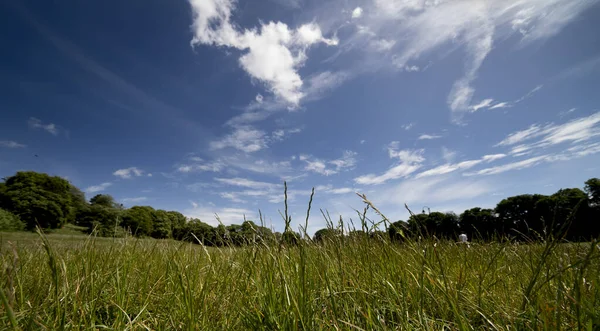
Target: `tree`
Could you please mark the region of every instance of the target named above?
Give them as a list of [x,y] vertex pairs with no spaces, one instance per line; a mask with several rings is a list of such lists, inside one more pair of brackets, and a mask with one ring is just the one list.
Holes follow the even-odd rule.
[[153,232],[154,214],[155,210],[151,207],[147,206],[134,206],[124,212],[122,225],[127,229],[129,229],[134,235],[139,236],[150,236]]
[[461,214],[459,223],[461,232],[465,233],[470,238],[477,238],[485,240],[490,240],[496,233],[497,219],[494,210],[490,209],[484,209],[477,207],[465,211]]
[[591,217],[590,208],[588,204],[588,195],[580,189],[576,188],[562,189],[550,196],[545,197],[538,201],[536,205],[537,214],[540,215],[543,221],[542,229],[537,230],[545,236],[551,235],[560,236],[564,236],[568,239],[574,239],[588,237],[591,230],[593,230],[595,224],[586,224]]
[[408,223],[401,220],[398,221],[393,223],[392,223],[388,229],[388,233],[390,240],[395,241],[403,241],[405,237],[409,235],[410,232],[408,227]]
[[114,199],[111,195],[105,194],[98,194],[96,195],[90,199],[90,204],[93,205],[98,205],[110,208],[119,208],[120,204],[116,203]]
[[589,198],[590,201],[592,205],[596,206],[600,205],[600,179],[598,178],[591,178],[586,181],[584,191],[588,194]]
[[504,199],[497,204],[495,211],[498,216],[498,224],[496,228],[501,235],[515,235],[520,237],[524,235],[530,239],[536,236],[543,229],[542,222],[542,218],[538,211],[535,207],[537,202],[541,200],[545,196],[537,194],[523,194]]
[[321,243],[328,241],[330,241],[337,237],[341,236],[341,231],[337,229],[329,228],[324,228],[315,232],[313,239],[314,242]]
[[88,227],[90,233],[95,230],[97,235],[111,237],[120,237],[124,235],[124,232],[121,226],[122,217],[123,211],[119,209],[110,207],[100,204],[91,204],[86,210],[82,212],[79,224]]
[[170,215],[166,211],[162,210],[156,210],[153,214],[153,231],[151,235],[154,238],[160,239],[171,238],[172,236],[172,228]]
[[74,219],[74,212],[75,208],[72,199],[71,186],[68,181],[60,177],[28,171],[29,172],[19,172],[15,175],[6,179],[2,189],[2,196],[0,199],[1,207],[12,212],[25,222],[28,229],[33,229],[38,224],[43,228],[59,228],[67,222]]

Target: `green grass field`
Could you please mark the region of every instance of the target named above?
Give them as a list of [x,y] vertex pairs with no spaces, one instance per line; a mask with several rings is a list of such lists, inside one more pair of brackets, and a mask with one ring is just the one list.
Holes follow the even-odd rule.
[[400,243],[357,237],[336,238],[322,245],[305,244],[295,247],[270,247],[259,244],[243,248],[205,248],[199,245],[172,241],[100,238],[88,237],[69,230],[40,237],[34,233],[0,233],[2,304],[0,311],[0,329],[131,329],[246,330],[250,329],[317,330],[404,330],[421,329],[444,330],[597,330],[600,326],[600,248],[595,244],[559,244],[551,242],[538,244],[489,243],[462,244],[430,241]]

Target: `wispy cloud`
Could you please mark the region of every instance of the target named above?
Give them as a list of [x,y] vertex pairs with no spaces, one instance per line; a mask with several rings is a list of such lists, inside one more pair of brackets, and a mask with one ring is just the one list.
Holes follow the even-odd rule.
[[271,189],[279,187],[281,185],[265,182],[255,181],[250,179],[244,178],[215,178],[215,181],[225,184],[235,186],[245,187],[255,189]]
[[26,146],[26,145],[18,143],[14,141],[2,140],[4,141],[0,141],[0,147],[13,148],[25,148]]
[[[575,119],[560,125],[552,123],[543,125],[539,124],[532,124],[529,128],[509,134],[506,138],[499,142],[496,146],[512,146],[511,154],[517,154],[528,153],[535,149],[545,148],[551,146],[563,143],[577,143],[589,140],[600,135],[600,112],[588,116]],[[536,141],[531,142],[535,137]]]
[[363,13],[363,9],[361,7],[357,7],[352,11],[351,16],[351,17],[355,19],[355,18],[359,18],[361,17]]
[[123,179],[129,179],[133,177],[138,177],[143,175],[144,171],[135,167],[131,167],[129,168],[121,169],[117,170],[112,174]]
[[182,164],[176,165],[176,171],[181,173],[204,172],[220,172],[225,168],[225,164],[220,160],[206,161],[201,158],[196,156],[188,157],[188,161]]
[[401,126],[403,129],[408,131],[409,130],[415,126],[415,123],[411,123],[413,122],[409,123],[401,125]]
[[138,203],[143,202],[149,199],[146,197],[134,197],[132,198],[128,198],[120,199],[125,203]]
[[600,153],[600,142],[590,143],[578,144],[560,152],[536,156],[526,159],[488,168],[464,174],[468,176],[481,175],[493,175],[503,173],[509,171],[525,169],[545,163],[550,163],[555,162],[572,160],[594,154]]
[[479,103],[471,106],[470,108],[472,111],[476,111],[482,108],[489,108],[493,101],[493,99],[484,99]]
[[234,132],[218,140],[210,142],[210,148],[213,150],[223,149],[229,147],[248,153],[256,152],[267,147],[267,137],[265,132],[254,128],[250,126],[240,126],[235,129]]
[[422,162],[425,160],[423,156],[424,150],[399,150],[399,142],[392,142],[388,147],[388,154],[390,158],[399,160],[399,162],[382,174],[379,175],[375,174],[369,174],[357,177],[353,180],[357,183],[364,185],[373,185],[382,184],[390,180],[396,179],[408,176],[418,170],[422,166]]
[[28,126],[34,129],[41,129],[55,136],[59,134],[59,128],[56,124],[52,123],[45,124],[39,119],[32,117],[28,119]]
[[423,134],[418,137],[418,140],[429,140],[438,139],[442,137],[441,135],[427,134]]
[[106,182],[98,185],[88,187],[84,190],[86,193],[90,193],[90,194],[104,191],[105,190],[113,184],[109,182]]
[[344,170],[352,169],[356,164],[356,157],[357,153],[352,151],[345,151],[341,157],[337,159],[329,160],[324,160],[316,158],[310,155],[300,155],[299,160],[306,163],[304,170],[316,173],[327,176],[336,174]]
[[485,155],[479,159],[463,161],[458,163],[447,163],[431,169],[422,172],[416,175],[415,178],[420,178],[425,177],[442,175],[457,171],[461,171],[466,170],[485,162],[489,163],[503,158],[507,156],[504,154],[494,154],[492,155]]

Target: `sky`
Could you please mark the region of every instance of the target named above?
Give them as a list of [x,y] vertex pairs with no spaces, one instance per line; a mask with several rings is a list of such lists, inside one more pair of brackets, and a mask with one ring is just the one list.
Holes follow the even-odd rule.
[[357,192],[363,194],[391,220],[408,219],[405,203],[416,213],[424,209],[459,213],[471,207],[492,207],[504,197],[526,193],[551,194],[564,187],[583,187],[584,180],[600,176],[600,3],[593,0],[293,0],[63,1],[1,2],[0,8],[0,173],[5,177],[26,169],[64,177],[86,192],[87,199],[97,194],[110,194],[127,206],[142,205],[177,211],[210,224],[243,222],[244,217],[258,222],[260,209],[266,226],[283,231],[284,180],[288,187],[288,206],[294,228],[304,223],[311,189],[315,187],[309,233],[325,226],[320,210],[328,211],[332,218],[358,221],[356,211],[365,207]]

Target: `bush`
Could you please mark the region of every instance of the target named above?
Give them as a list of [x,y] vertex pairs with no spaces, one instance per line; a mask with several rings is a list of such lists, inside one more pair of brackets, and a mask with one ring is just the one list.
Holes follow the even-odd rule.
[[3,209],[0,209],[0,231],[21,231],[25,229],[25,223],[20,220],[17,216]]

